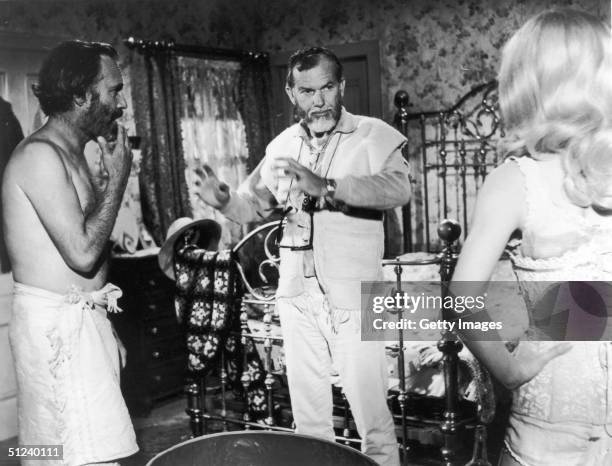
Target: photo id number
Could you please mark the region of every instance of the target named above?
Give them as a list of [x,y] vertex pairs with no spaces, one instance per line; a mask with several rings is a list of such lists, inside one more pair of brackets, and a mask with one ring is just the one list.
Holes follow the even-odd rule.
[[21,445],[23,446],[9,447],[5,447],[4,455],[1,455],[7,459],[34,460],[40,459],[41,460],[63,460],[63,445]]

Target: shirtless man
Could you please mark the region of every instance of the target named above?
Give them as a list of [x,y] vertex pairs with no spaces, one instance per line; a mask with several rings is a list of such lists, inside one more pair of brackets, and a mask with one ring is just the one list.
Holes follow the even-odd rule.
[[[3,218],[7,245],[15,282],[13,309],[9,335],[18,378],[19,432],[21,445],[62,445],[65,464],[78,465],[112,461],[138,451],[132,424],[119,388],[119,347],[106,312],[118,310],[116,302],[122,291],[107,283],[107,245],[128,179],[131,163],[125,130],[115,123],[127,105],[122,93],[123,82],[115,50],[107,44],[70,41],[61,44],[50,52],[41,69],[35,91],[43,111],[49,118],[44,126],[24,140],[14,151],[5,171],[2,186]],[[84,154],[85,145],[92,140],[98,143],[101,155],[97,167],[89,167]],[[108,142],[116,128],[116,142]]]

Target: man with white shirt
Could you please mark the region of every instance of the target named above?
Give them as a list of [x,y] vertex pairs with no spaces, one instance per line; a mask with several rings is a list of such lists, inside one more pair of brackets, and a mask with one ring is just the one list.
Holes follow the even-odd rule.
[[409,169],[400,151],[406,138],[381,120],[351,114],[341,105],[345,86],[341,63],[333,53],[325,48],[314,47],[297,51],[289,60],[286,91],[301,120],[284,131],[268,145],[264,159],[236,191],[232,192],[209,171],[209,177],[202,186],[201,197],[229,218],[241,223],[255,221],[266,216],[274,206],[280,205],[286,214],[280,247],[279,283],[276,297],[283,335],[292,408],[297,432],[333,440],[331,375],[332,365],[338,372],[362,441],[362,451],[382,465],[398,465],[399,460],[393,420],[386,404],[387,372],[383,342],[363,342],[360,338],[361,281],[381,280],[382,276],[381,262],[384,246],[383,211],[406,204],[410,196]]

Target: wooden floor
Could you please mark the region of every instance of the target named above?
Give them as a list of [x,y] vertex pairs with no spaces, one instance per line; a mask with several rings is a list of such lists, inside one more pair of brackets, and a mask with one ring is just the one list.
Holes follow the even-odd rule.
[[[132,418],[141,451],[134,455],[121,461],[122,466],[143,466],[158,453],[176,444],[189,439],[191,434],[189,427],[189,419],[184,410],[185,406],[185,401],[183,397],[175,397],[157,405],[147,418]],[[492,464],[496,464],[496,458],[503,433],[503,425],[501,419],[489,427],[490,460]],[[428,459],[437,451],[430,448],[415,450],[408,463],[412,466],[434,466],[441,465],[439,461]],[[18,439],[14,438],[0,442],[0,451],[6,451],[5,447],[15,446]],[[209,433],[221,431],[221,423],[209,423]],[[0,466],[20,466],[17,461],[2,461],[6,458],[0,458]],[[464,454],[468,454],[471,449],[471,445],[464,445]],[[458,464],[464,464],[464,460]]]
[[[134,455],[121,461],[122,466],[143,466],[156,454],[174,445],[190,438],[190,434],[188,418],[184,411],[185,402],[182,397],[177,397],[158,405],[147,418],[132,418],[133,423],[137,436],[137,441],[141,451]],[[0,451],[4,451],[7,446],[16,446],[17,438],[13,438],[0,442]],[[0,458],[0,466],[19,466],[19,462],[2,462],[4,458]]]

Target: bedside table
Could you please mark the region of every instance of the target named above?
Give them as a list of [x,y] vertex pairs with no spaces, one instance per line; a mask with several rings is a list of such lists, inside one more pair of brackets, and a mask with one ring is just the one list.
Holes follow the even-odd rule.
[[109,281],[123,289],[123,296],[119,301],[119,306],[123,309],[122,313],[109,315],[127,351],[127,363],[121,374],[121,388],[130,413],[135,416],[147,416],[155,402],[167,396],[183,392],[185,383],[187,354],[185,333],[175,317],[174,296],[174,282],[167,278],[160,270],[157,261],[157,253],[159,248],[150,250],[132,255],[115,255],[111,260],[109,275]]

